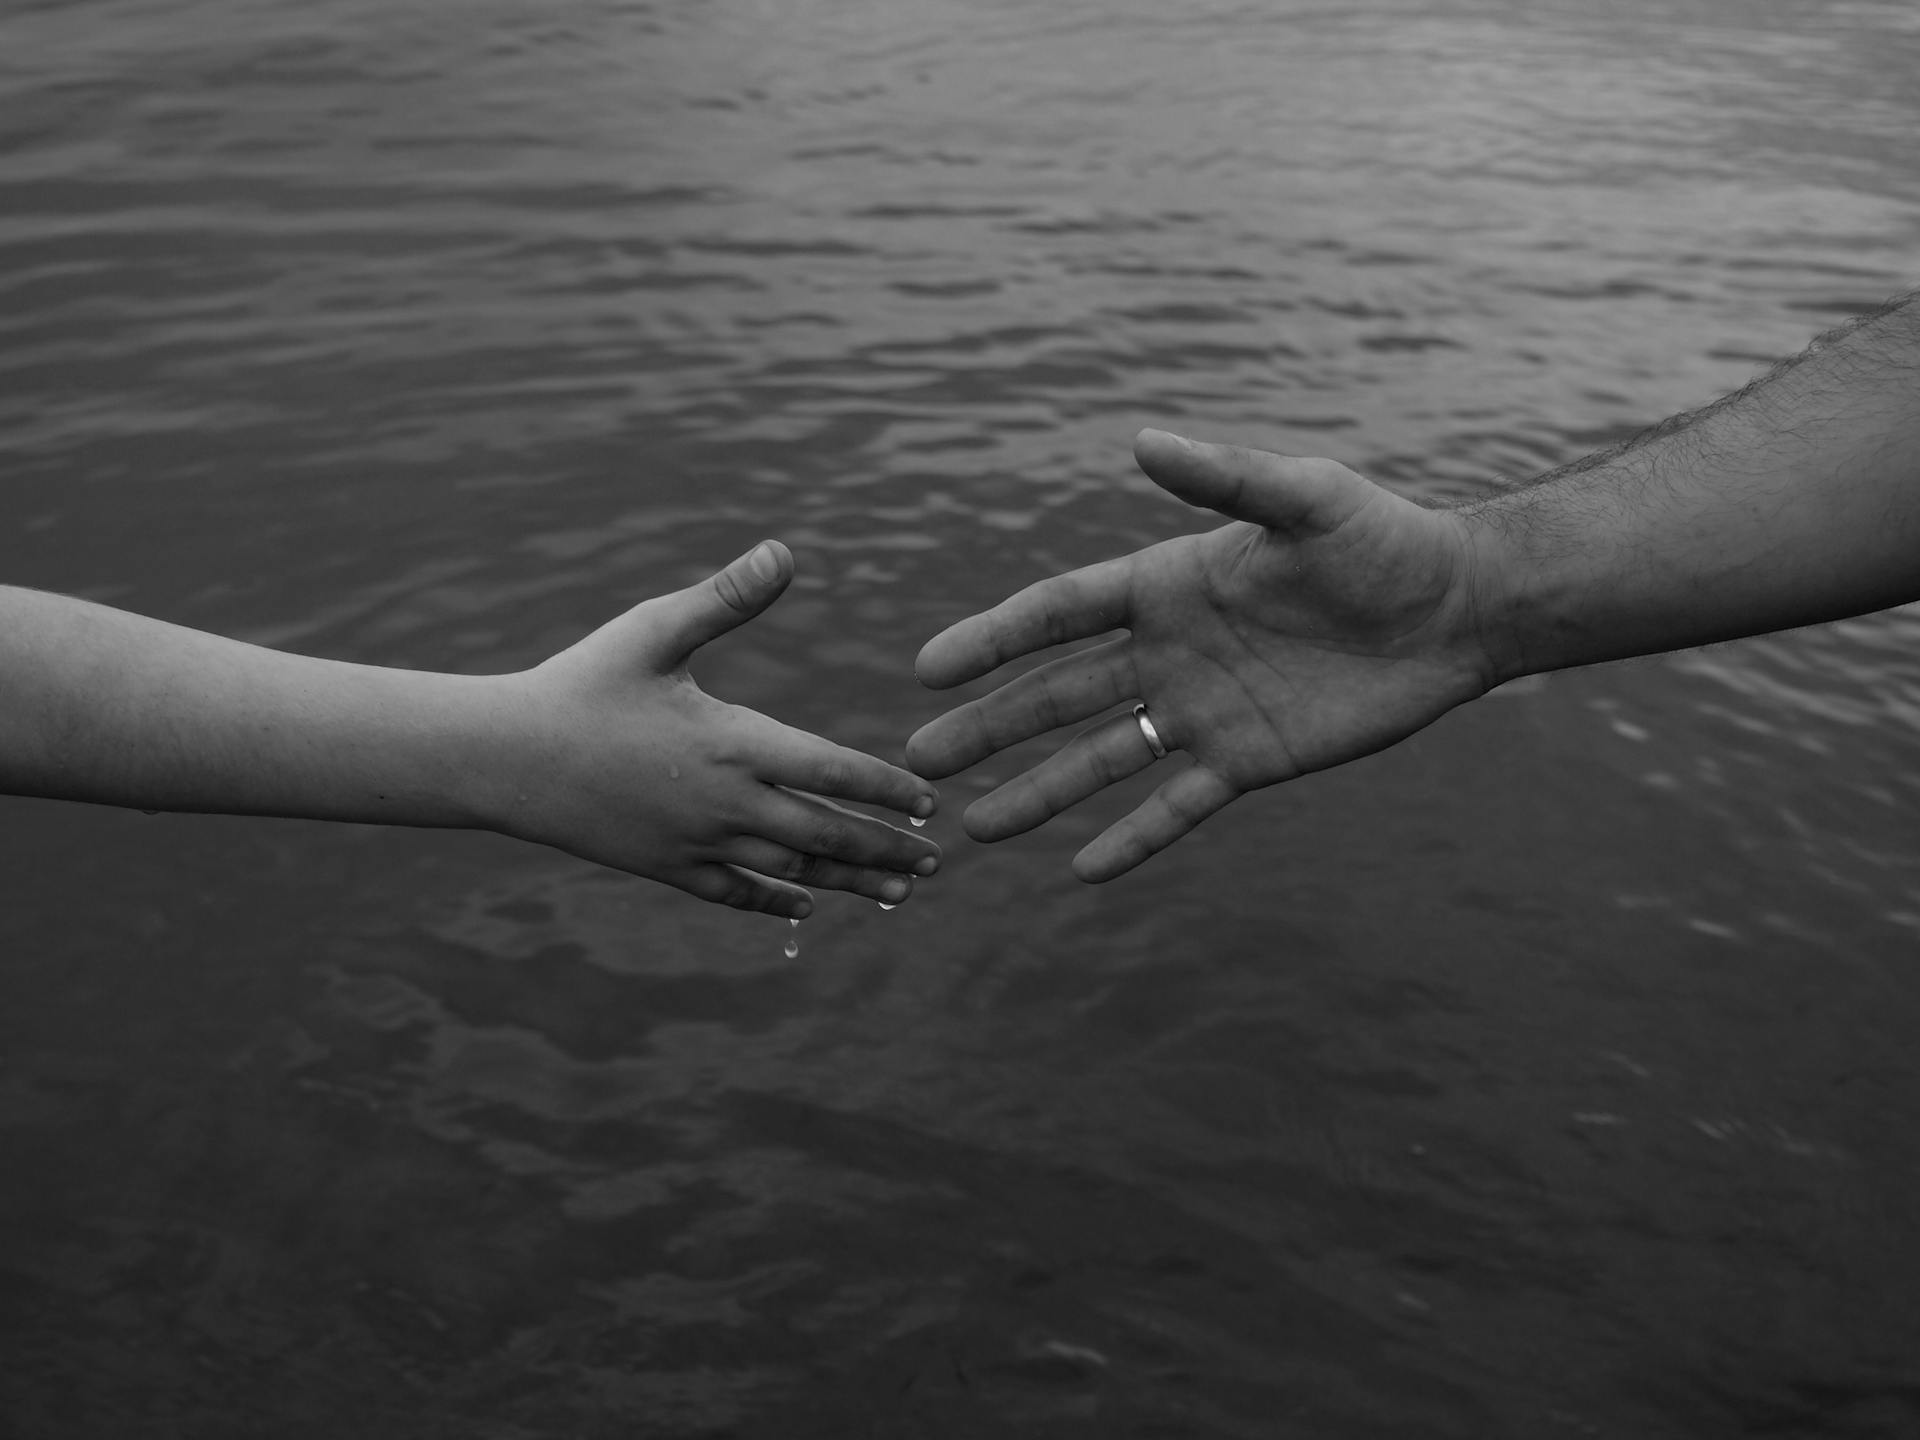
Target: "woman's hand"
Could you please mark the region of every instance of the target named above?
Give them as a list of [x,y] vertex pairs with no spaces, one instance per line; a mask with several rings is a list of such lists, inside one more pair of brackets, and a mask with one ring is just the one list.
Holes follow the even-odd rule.
[[781,595],[792,576],[792,556],[779,542],[767,541],[694,587],[643,602],[529,672],[510,677],[507,764],[485,808],[490,827],[674,886],[705,900],[797,918],[813,908],[807,885],[844,890],[894,904],[910,895],[913,878],[936,870],[940,850],[928,839],[832,803],[836,800],[881,806],[924,819],[938,804],[935,788],[904,770],[706,695],[687,672],[697,648],[761,613]]

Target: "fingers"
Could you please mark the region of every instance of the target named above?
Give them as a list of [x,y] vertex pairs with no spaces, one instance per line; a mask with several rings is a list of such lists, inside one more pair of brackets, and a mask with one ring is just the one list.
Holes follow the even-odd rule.
[[706,580],[656,601],[664,617],[664,648],[677,661],[682,661],[699,647],[765,611],[783,592],[792,577],[792,558],[784,544],[767,539]]
[[914,665],[917,677],[931,689],[944,689],[987,673],[1014,658],[1064,642],[1090,637],[1126,625],[1131,558],[1122,557],[1037,582],[987,611],[965,619],[928,641]]
[[798,886],[802,885],[848,892],[891,905],[901,904],[913,893],[913,876],[832,860],[794,850],[761,837],[741,837],[728,848],[728,860],[764,877],[777,877]]
[[906,742],[907,763],[919,774],[936,779],[954,774],[1001,750],[1047,731],[1086,720],[1133,694],[1137,687],[1131,664],[1130,642],[1123,639],[1054,660],[1010,681],[985,697],[957,708],[922,727]]
[[[1085,730],[1050,758],[969,806],[962,821],[970,838],[988,843],[1026,832],[1101,790],[1146,768],[1156,760],[1131,713],[1122,713]],[[1171,747],[1175,742],[1162,731],[1163,738]]]
[[924,820],[936,812],[939,794],[932,785],[912,773],[860,751],[838,745],[811,734],[782,725],[773,725],[761,742],[756,773],[770,783],[834,799],[882,806]]
[[1077,877],[1089,883],[1101,883],[1123,874],[1169,846],[1235,799],[1239,791],[1204,766],[1196,765],[1176,773],[1128,816],[1111,826],[1077,855],[1072,866]]
[[931,875],[939,868],[941,849],[925,836],[900,830],[877,819],[836,805],[821,798],[767,785],[752,814],[741,824],[748,837],[769,841],[800,858],[804,863],[767,872],[800,883],[832,884],[817,868],[821,862],[832,861],[887,874]]
[[720,860],[698,865],[671,882],[703,899],[737,908],[801,918],[812,912],[813,901],[805,886],[842,890],[895,906],[911,896],[914,875],[931,875],[939,866],[940,848],[924,837],[896,830],[881,822],[817,799],[766,787],[773,804],[749,822],[762,833],[737,835],[722,851]]
[[806,890],[723,862],[697,865],[680,877],[667,877],[671,883],[700,899],[744,910],[773,914],[793,919],[805,919],[813,910],[813,899]]
[[1163,431],[1145,429],[1135,439],[1135,458],[1142,471],[1165,490],[1190,504],[1218,511],[1227,517],[1290,532],[1324,532],[1337,527],[1364,503],[1372,484],[1333,460],[1286,456],[1239,447],[1192,442]]

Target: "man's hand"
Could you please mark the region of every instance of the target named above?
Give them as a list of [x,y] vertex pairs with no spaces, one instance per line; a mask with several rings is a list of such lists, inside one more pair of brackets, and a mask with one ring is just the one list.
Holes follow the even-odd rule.
[[491,827],[681,888],[705,900],[796,917],[812,909],[804,884],[845,890],[894,904],[908,897],[914,876],[933,873],[940,853],[930,840],[829,802],[833,799],[876,805],[925,818],[937,804],[932,786],[893,765],[706,695],[686,671],[697,648],[760,614],[782,594],[792,575],[791,555],[769,540],[696,586],[640,604],[529,672],[515,678],[505,767],[488,808]]
[[[1384,748],[1490,688],[1495,676],[1477,632],[1467,532],[1451,512],[1424,509],[1335,463],[1190,442],[1150,429],[1135,440],[1137,463],[1162,489],[1238,522],[1036,583],[991,610],[957,623],[924,646],[915,669],[923,684],[940,690],[981,676],[1012,659],[1054,645],[1123,629],[1118,639],[1056,658],[927,724],[907,744],[908,765],[925,777],[943,778],[1030,737],[1142,700],[1166,748],[1186,751],[1194,760],[1078,854],[1073,869],[1086,882],[1112,880],[1174,842],[1239,795]],[[1154,762],[1136,719],[1125,710],[1083,731],[1063,749],[970,806],[963,821],[970,837],[991,842],[1021,833]]]

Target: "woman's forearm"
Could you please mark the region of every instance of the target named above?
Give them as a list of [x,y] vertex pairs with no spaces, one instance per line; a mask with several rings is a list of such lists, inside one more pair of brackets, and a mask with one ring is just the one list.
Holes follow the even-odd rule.
[[483,824],[479,796],[487,776],[474,762],[487,729],[480,723],[499,686],[485,678],[381,668],[282,653],[66,597],[0,586],[0,791],[154,809],[286,816],[432,826]]
[[1673,418],[1629,443],[1459,510],[1473,541],[1476,596],[1499,678],[1678,648],[1859,614],[1920,598],[1920,304],[1912,297],[1834,332],[1742,391],[1698,412]]
[[933,842],[835,802],[879,805],[924,819],[938,806],[933,788],[905,770],[704,694],[687,670],[699,647],[764,612],[792,579],[790,552],[767,541],[700,583],[638,604],[532,669],[491,678],[383,668],[285,654],[57,595],[0,587],[0,792],[145,808],[490,829],[672,885],[705,900],[797,918],[811,910],[810,883],[897,904],[940,862]]

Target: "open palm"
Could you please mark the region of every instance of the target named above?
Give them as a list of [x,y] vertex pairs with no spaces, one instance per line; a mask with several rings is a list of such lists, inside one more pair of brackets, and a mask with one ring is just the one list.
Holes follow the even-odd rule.
[[[1021,740],[1141,701],[1165,745],[1193,757],[1143,804],[1081,851],[1074,868],[1086,880],[1113,879],[1173,842],[1241,794],[1386,747],[1489,687],[1491,672],[1474,634],[1468,549],[1454,516],[1419,506],[1332,462],[1190,443],[1149,430],[1136,441],[1136,458],[1150,478],[1178,497],[1236,521],[1038,583],[937,636],[924,647],[916,670],[924,684],[944,689],[1046,647],[1120,630],[1118,637],[1048,662],[922,727],[908,744],[908,764],[930,779],[952,774]],[[1085,730],[1064,748],[969,807],[965,827],[976,840],[999,840],[1025,831],[1154,761],[1134,717],[1123,712]]]

